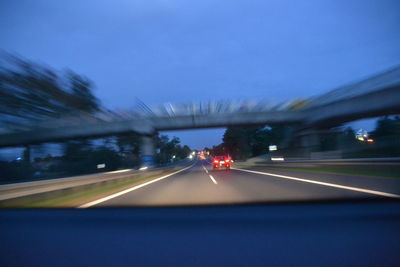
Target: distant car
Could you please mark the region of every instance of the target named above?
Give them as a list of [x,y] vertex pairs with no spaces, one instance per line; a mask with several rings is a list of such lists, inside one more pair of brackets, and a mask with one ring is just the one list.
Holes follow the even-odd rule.
[[213,159],[213,167],[214,169],[221,168],[230,169],[231,163],[231,158],[227,156],[215,156]]

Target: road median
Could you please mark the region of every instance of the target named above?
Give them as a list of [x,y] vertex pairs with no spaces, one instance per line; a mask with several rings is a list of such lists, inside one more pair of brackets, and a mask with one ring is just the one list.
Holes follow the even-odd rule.
[[76,207],[95,200],[124,190],[131,187],[145,183],[166,175],[173,173],[190,165],[184,166],[150,170],[144,172],[138,172],[107,180],[101,180],[101,181],[88,184],[73,186],[57,190],[23,196],[0,201],[0,208],[63,208]]

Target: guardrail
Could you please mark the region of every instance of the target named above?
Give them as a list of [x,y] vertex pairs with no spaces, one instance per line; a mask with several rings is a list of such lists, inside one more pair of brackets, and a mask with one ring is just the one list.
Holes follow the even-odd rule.
[[38,181],[1,185],[0,188],[0,202],[20,198],[29,197],[47,194],[52,194],[56,193],[58,197],[61,195],[66,195],[77,190],[93,189],[95,187],[123,184],[130,181],[134,182],[139,179],[158,175],[184,167],[192,163],[192,161],[187,162],[187,164],[182,163],[172,166],[166,166],[159,168],[154,168],[142,171],[129,169],[103,173],[99,173],[81,176]]

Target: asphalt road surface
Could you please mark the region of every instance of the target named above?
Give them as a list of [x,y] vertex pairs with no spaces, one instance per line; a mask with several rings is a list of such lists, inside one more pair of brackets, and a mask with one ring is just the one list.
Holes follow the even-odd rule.
[[132,188],[125,193],[113,195],[87,204],[83,207],[99,207],[163,205],[194,205],[240,203],[274,201],[289,201],[335,199],[364,198],[400,198],[400,179],[392,178],[379,178],[331,174],[309,173],[291,171],[271,170],[260,168],[234,168],[228,171],[224,170],[213,170],[212,166],[207,160],[197,160],[192,166],[167,177],[162,177],[156,181],[143,186]]

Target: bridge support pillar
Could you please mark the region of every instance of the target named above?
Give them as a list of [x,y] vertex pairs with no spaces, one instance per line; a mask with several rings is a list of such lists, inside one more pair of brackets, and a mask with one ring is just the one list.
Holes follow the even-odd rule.
[[311,151],[314,150],[318,148],[320,144],[320,140],[319,133],[316,131],[307,131],[309,132],[302,133],[300,137],[300,146],[303,148],[307,148]]
[[141,137],[141,145],[140,149],[141,157],[141,162],[142,166],[154,166],[155,164],[155,148],[154,141],[152,136],[151,136],[146,135]]
[[299,131],[296,133],[297,145],[296,144],[298,156],[308,158],[310,158],[311,154],[311,152],[318,151],[321,143],[320,132],[318,129],[310,128],[312,129],[307,129]]
[[297,140],[298,148],[300,148],[301,154],[306,157],[311,157],[313,152],[337,152],[338,146],[338,132],[332,129],[323,129],[311,128],[309,129],[303,130],[297,133]]

